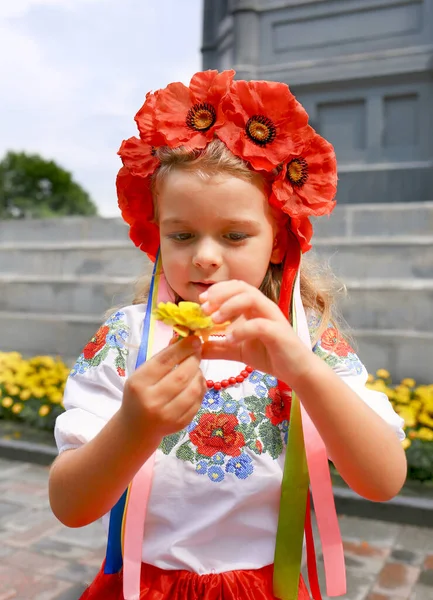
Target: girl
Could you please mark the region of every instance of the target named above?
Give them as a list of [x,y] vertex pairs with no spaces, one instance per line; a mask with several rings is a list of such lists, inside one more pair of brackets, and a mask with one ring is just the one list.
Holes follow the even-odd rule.
[[[328,455],[348,485],[369,500],[384,501],[398,493],[405,479],[402,423],[383,394],[365,389],[367,371],[332,323],[330,294],[315,287],[300,266],[301,253],[309,250],[312,233],[309,217],[331,213],[336,189],[336,166],[333,148],[308,125],[308,116],[283,83],[233,81],[234,71],[196,73],[188,88],[178,82],[148,96],[136,119],[141,136],[124,141],[119,152],[123,162],[117,181],[120,208],[133,240],[156,264],[147,301],[140,292],[134,304],[112,315],[84,349],[68,379],[64,401],[67,410],[57,420],[55,434],[60,454],[50,473],[50,502],[55,515],[68,527],[82,527],[102,517],[108,528],[107,556],[102,569],[81,599],[212,600],[270,599],[305,600],[311,597],[299,572],[305,521],[311,595],[320,598],[312,551],[308,487],[309,476],[322,543],[329,595],[345,594],[342,554],[327,468]],[[159,300],[196,302],[220,326],[230,321],[224,335],[212,336],[205,344],[195,335],[170,345],[173,329],[155,320],[154,308]]]

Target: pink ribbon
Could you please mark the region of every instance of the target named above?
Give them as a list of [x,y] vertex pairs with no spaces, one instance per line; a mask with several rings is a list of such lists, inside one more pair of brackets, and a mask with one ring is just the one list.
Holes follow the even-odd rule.
[[[151,487],[156,452],[144,464],[133,479],[129,492],[125,520],[123,554],[123,592],[124,600],[140,600],[140,586],[144,527]],[[147,359],[169,345],[173,330],[161,322],[154,320],[154,328],[153,335],[149,335]],[[169,299],[169,295],[165,279],[161,274],[157,292],[157,302],[165,302]]]
[[[316,428],[302,404],[302,399],[300,399],[305,448],[315,512],[323,553],[326,582],[327,595],[331,597],[346,595],[346,576],[343,547],[333,494],[332,485],[329,469],[327,450]],[[295,283],[294,296],[297,324],[297,333],[301,340],[311,349],[311,343],[307,320],[302,302],[300,290],[300,278],[299,273]]]

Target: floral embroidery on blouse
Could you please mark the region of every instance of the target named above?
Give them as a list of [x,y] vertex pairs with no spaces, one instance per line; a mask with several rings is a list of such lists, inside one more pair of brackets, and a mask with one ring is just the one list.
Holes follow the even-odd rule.
[[257,455],[267,453],[275,460],[282,454],[288,434],[291,397],[283,400],[275,378],[254,370],[249,377],[249,382],[254,384],[255,394],[236,401],[227,390],[209,390],[204,397],[201,408],[195,418],[185,430],[165,437],[159,447],[166,456],[174,451],[177,458],[193,464],[198,475],[206,476],[213,482],[221,482],[228,476],[233,476],[243,481],[253,474],[254,466],[251,452]]
[[363,365],[355,352],[342,335],[335,327],[329,326],[324,332],[314,348],[314,352],[328,364],[332,368],[340,364],[344,364],[347,369],[351,372],[360,375],[363,370]]
[[84,348],[82,353],[79,357],[70,374],[72,377],[78,374],[82,374],[91,368],[99,366],[109,355],[114,359],[114,365],[120,377],[125,377],[126,373],[126,360],[129,352],[125,344],[130,332],[130,328],[125,322],[125,315],[123,311],[118,311],[109,318],[99,329],[93,337]]

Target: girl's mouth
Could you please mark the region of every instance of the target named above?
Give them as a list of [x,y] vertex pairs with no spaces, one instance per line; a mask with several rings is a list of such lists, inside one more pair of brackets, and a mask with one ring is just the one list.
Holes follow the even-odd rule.
[[192,282],[192,285],[200,292],[198,293],[202,293],[208,290],[214,283],[215,282]]

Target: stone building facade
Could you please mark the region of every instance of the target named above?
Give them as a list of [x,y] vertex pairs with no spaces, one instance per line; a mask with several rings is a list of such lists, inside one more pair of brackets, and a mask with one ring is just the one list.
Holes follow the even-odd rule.
[[433,189],[433,0],[204,0],[203,35],[203,68],[236,68],[238,78],[285,81],[308,111],[313,126],[335,146],[339,163],[339,184],[338,199],[339,203],[406,202],[431,200]]

